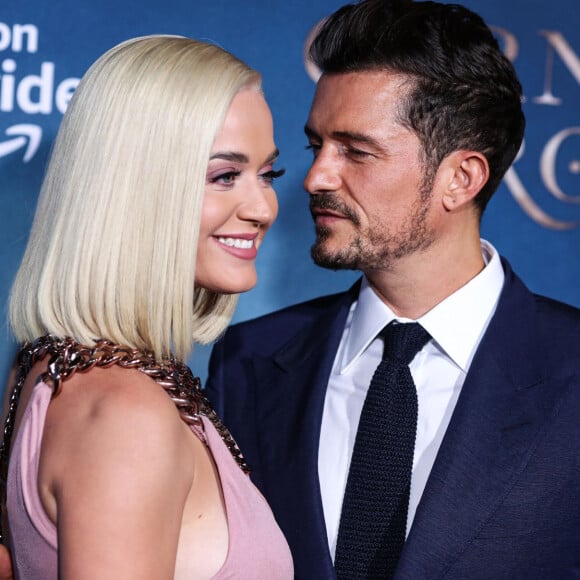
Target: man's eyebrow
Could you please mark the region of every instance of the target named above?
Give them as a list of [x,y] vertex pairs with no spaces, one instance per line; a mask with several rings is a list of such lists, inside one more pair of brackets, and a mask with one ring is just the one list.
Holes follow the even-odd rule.
[[[331,133],[331,137],[340,141],[346,141],[369,145],[374,148],[382,150],[384,148],[379,141],[366,134],[349,131],[335,131]],[[312,129],[308,126],[304,126],[304,132],[308,138],[316,139],[320,140],[320,136]]]
[[381,144],[377,140],[370,136],[366,134],[349,131],[336,131],[332,133],[332,137],[339,140],[346,140],[363,144],[366,144],[378,149],[382,148]]

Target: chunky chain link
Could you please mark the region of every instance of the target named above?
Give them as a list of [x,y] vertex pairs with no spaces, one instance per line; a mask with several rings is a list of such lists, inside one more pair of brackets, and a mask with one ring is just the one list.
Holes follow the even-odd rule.
[[[202,390],[199,378],[194,376],[188,366],[172,357],[159,362],[155,358],[153,353],[119,345],[103,339],[99,341],[92,347],[80,345],[71,338],[59,338],[48,334],[24,345],[18,353],[17,362],[16,380],[9,400],[2,441],[0,445],[0,505],[3,521],[6,513],[6,491],[10,448],[18,403],[25,380],[32,367],[47,356],[50,356],[46,372],[41,375],[42,381],[53,385],[53,397],[58,396],[64,382],[76,373],[84,373],[95,367],[105,368],[116,364],[123,368],[136,369],[150,377],[164,389],[177,408],[184,423],[203,430],[202,415],[211,421],[236,462],[245,473],[249,473],[249,468],[237,444],[217,415]],[[0,529],[0,542],[4,543],[4,520]]]

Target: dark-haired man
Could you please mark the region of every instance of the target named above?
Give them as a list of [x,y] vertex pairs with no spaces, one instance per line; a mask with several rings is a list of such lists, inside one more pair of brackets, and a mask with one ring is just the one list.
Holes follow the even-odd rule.
[[[463,7],[430,2],[368,0],[341,8],[327,20],[312,45],[311,56],[322,72],[305,130],[314,161],[305,181],[317,233],[311,255],[324,268],[361,270],[363,280],[343,294],[323,297],[231,328],[213,351],[207,392],[238,441],[293,550],[297,578],[319,580],[328,578],[467,579],[557,579],[580,575],[580,311],[529,292],[489,242],[480,240],[480,219],[486,205],[519,150],[524,130],[520,83],[482,19]],[[377,432],[368,420],[375,400],[375,368],[384,364],[412,376],[397,381],[414,384],[415,410],[399,422],[413,432],[400,437],[413,462],[401,469],[401,482],[385,483],[381,469],[373,476],[372,466],[399,435],[390,431],[404,411],[391,411],[387,399],[384,424]],[[383,329],[417,321],[426,335],[409,362],[383,362]],[[399,547],[393,547],[395,523],[383,523],[383,503],[392,502],[391,486],[405,488],[394,509],[405,522]],[[399,471],[399,450],[382,471]]]

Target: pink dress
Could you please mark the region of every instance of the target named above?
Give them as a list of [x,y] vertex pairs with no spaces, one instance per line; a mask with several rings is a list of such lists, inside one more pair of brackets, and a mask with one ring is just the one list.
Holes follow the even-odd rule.
[[[229,538],[229,546],[226,561],[214,579],[289,580],[293,579],[293,566],[289,548],[265,500],[236,463],[211,422],[203,416],[205,436],[194,430],[195,435],[206,441],[218,470],[225,504]],[[58,546],[56,528],[44,511],[37,488],[39,457],[46,412],[51,399],[52,387],[40,381],[35,387],[22,421],[13,449],[9,466],[7,500],[11,547],[16,578],[28,580],[56,580],[58,576],[57,554]]]

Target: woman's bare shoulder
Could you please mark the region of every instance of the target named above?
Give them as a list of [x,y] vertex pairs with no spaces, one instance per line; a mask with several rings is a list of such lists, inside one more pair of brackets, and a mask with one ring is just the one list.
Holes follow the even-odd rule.
[[[43,455],[50,461],[52,477],[65,474],[83,464],[82,458],[88,454],[95,460],[106,463],[118,461],[127,466],[132,464],[135,469],[145,469],[148,461],[170,470],[183,463],[183,454],[190,450],[192,434],[181,419],[175,406],[161,386],[138,370],[112,367],[107,369],[95,368],[86,373],[78,374],[65,382],[60,393],[53,399],[47,412],[43,443]],[[181,466],[179,472],[186,477],[192,476],[186,466]],[[101,465],[102,469],[109,469],[108,465]]]
[[160,567],[172,569],[185,505],[193,484],[197,449],[201,444],[181,419],[175,406],[160,385],[139,371],[114,367],[107,369],[95,369],[70,379],[49,406],[44,434],[39,483],[41,499],[48,515],[58,526],[63,568],[69,570],[85,569],[89,565],[98,570],[129,569],[125,577],[141,577],[143,569],[154,570]]
[[179,415],[175,406],[161,386],[148,376],[136,369],[127,369],[114,366],[107,368],[95,368],[85,373],[78,373],[63,383],[62,388],[51,404],[52,409],[61,416],[60,420],[75,422],[81,419],[87,422],[102,421],[108,417],[113,419],[119,415],[127,420],[136,421],[149,421],[156,416],[161,423],[169,419],[171,423],[179,424]]

